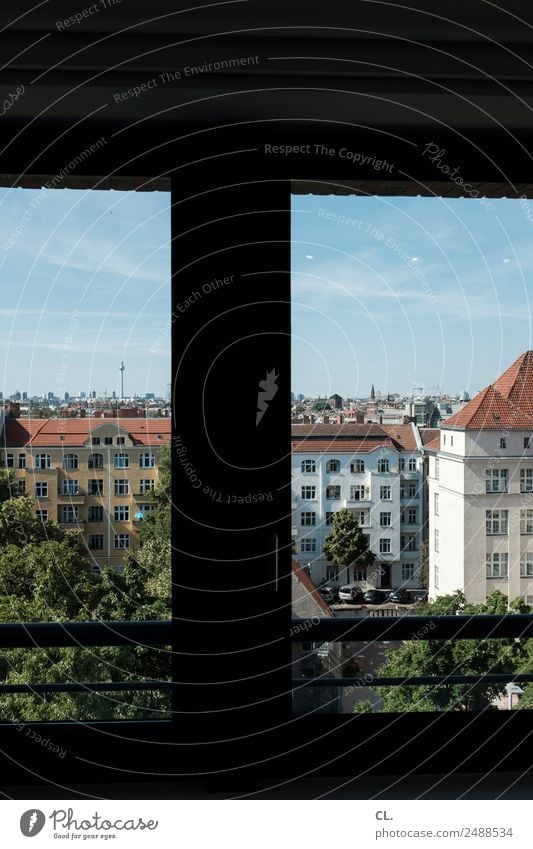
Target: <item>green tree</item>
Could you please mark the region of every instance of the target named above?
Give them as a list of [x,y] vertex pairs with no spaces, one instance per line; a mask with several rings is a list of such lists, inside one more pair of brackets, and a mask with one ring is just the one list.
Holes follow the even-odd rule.
[[[521,662],[525,649],[511,639],[455,640],[422,640],[414,633],[412,639],[399,647],[386,649],[384,662],[377,673],[379,677],[400,677],[436,675],[479,674],[494,672],[513,672]],[[378,694],[383,700],[383,710],[396,712],[419,711],[458,711],[492,709],[494,700],[505,692],[504,685],[494,684],[464,685],[429,684],[388,687],[380,687]],[[416,613],[431,615],[472,615],[484,613],[507,613],[507,597],[498,590],[489,596],[484,604],[467,604],[461,591],[438,598],[435,602],[424,605]]]
[[17,486],[16,477],[12,469],[0,469],[0,503],[4,502],[17,494]]
[[362,531],[357,521],[349,509],[345,508],[333,514],[333,528],[323,544],[323,551],[327,560],[340,568],[355,567],[369,567],[375,562],[375,556],[368,546],[368,538]]
[[330,405],[328,400],[318,400],[312,404],[312,410],[316,412],[322,412],[330,409]]

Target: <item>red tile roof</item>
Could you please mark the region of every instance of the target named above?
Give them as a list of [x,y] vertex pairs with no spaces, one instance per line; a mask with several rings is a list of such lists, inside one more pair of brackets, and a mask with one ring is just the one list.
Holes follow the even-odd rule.
[[416,451],[418,447],[413,429],[412,424],[407,424],[397,425],[381,425],[388,435],[400,443],[404,451]]
[[[136,445],[161,445],[169,441],[171,434],[171,418],[134,418],[98,419],[86,418],[64,419],[39,419],[22,417],[17,419],[7,419],[2,442],[5,447],[62,447],[83,446],[91,432],[99,428],[115,424],[117,428],[128,433]],[[163,439],[158,438],[159,433]]]
[[391,439],[384,438],[380,440],[354,439],[307,439],[296,441],[291,441],[292,453],[361,453],[365,452],[368,453],[378,448],[386,447],[398,450],[398,448]]
[[519,357],[498,379],[494,384],[494,388],[513,403],[517,408],[521,410],[529,416],[533,417],[533,351],[528,350]]
[[314,599],[317,604],[323,611],[323,615],[331,617],[333,614],[329,606],[322,597],[319,591],[314,583],[307,573],[295,559],[292,559],[292,570],[299,582],[304,588],[306,592],[313,596]]
[[533,418],[518,408],[506,397],[499,392],[494,386],[490,385],[480,392],[457,413],[447,419],[443,425],[445,429],[452,428],[481,430],[482,429],[501,430],[506,429],[533,430]]

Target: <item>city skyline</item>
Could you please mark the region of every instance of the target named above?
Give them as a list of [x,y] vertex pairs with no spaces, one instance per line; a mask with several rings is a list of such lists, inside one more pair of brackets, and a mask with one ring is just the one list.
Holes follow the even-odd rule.
[[170,197],[168,192],[135,192],[78,190],[36,190],[3,187],[0,191],[0,270],[4,296],[0,308],[0,342],[4,360],[0,385],[26,390],[31,397],[52,390],[60,397],[67,391],[90,391],[96,387],[120,394],[120,361],[125,360],[124,397],[142,396],[149,391],[166,398],[170,376],[170,344],[154,345],[167,331],[171,310],[170,279]]
[[528,276],[533,269],[532,223],[521,200],[493,199],[489,206],[483,200],[403,197],[310,196],[292,197],[292,381],[295,393],[310,396],[368,397],[372,382],[385,395],[396,392],[408,397],[421,385],[427,395],[446,394],[456,396],[466,390],[472,398],[523,351],[532,347]]

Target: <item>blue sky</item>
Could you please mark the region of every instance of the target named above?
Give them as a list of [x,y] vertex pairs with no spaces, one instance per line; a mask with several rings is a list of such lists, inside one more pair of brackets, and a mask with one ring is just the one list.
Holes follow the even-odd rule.
[[170,194],[162,192],[87,191],[51,189],[45,192],[17,188],[0,190],[0,280],[2,297],[0,303],[0,388],[6,396],[19,389],[39,396],[50,390],[62,395],[66,390],[73,394],[94,389],[100,394],[119,390],[119,361],[125,360],[124,391],[126,396],[148,392],[166,395],[170,378],[170,335],[167,328],[171,311],[170,268]]
[[494,380],[522,352],[533,347],[530,308],[533,268],[533,203],[528,206],[518,200],[493,199],[488,206],[474,199],[370,197],[293,196],[292,237],[293,358],[291,387],[295,393],[318,395],[368,396],[372,382],[379,391],[411,394],[414,386],[423,386],[426,391],[459,392],[465,389],[473,394]]

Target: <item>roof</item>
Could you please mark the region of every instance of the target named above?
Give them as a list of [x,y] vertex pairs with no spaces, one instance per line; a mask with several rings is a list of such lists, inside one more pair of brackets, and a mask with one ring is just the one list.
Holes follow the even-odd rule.
[[299,618],[304,618],[311,617],[315,615],[332,617],[333,614],[329,605],[325,602],[315,584],[300,564],[294,559],[292,559],[292,575],[293,581],[292,604],[292,609],[293,615]]
[[42,419],[24,418],[8,418],[5,423],[3,442],[4,447],[83,447],[91,432],[101,428],[115,425],[118,430],[127,432],[135,445],[162,445],[170,440],[172,423],[170,418],[119,418],[99,419],[77,417],[72,419]]
[[533,350],[528,350],[521,355],[498,379],[494,384],[494,388],[513,403],[515,407],[521,410],[529,416],[533,418]]
[[440,444],[440,436],[441,430],[438,428],[421,428],[419,431],[421,437],[422,443],[425,447],[433,447],[433,443],[437,440]]
[[367,439],[307,439],[299,441],[292,441],[291,448],[293,453],[329,453],[333,452],[338,453],[368,453],[382,447],[386,447],[398,450],[397,447],[391,439],[383,438],[379,440]]
[[[320,453],[335,452],[342,453],[369,452],[381,447],[387,447],[400,452],[404,450],[417,450],[416,442],[411,425],[394,425],[384,426],[373,423],[361,424],[344,424],[338,425],[323,424],[299,425],[291,425],[292,443],[292,452]],[[395,434],[400,434],[401,440],[396,438]]]
[[382,425],[383,429],[402,446],[403,450],[408,451],[416,451],[418,448],[412,423],[399,425],[399,424]]
[[533,429],[533,418],[514,405],[508,398],[503,395],[493,386],[489,385],[469,402],[463,406],[461,410],[446,420],[443,425],[444,429],[454,428],[479,430],[484,429],[498,430],[509,429],[529,430]]

